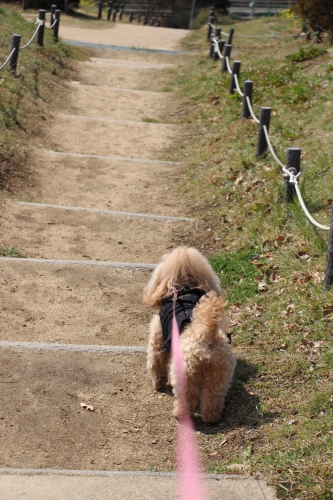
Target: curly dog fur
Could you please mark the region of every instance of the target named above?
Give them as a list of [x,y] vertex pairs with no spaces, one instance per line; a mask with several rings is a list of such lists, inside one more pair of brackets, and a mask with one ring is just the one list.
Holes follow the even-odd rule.
[[[233,376],[236,364],[236,359],[232,352],[227,336],[228,322],[224,307],[219,280],[205,257],[196,248],[186,247],[178,247],[169,254],[164,255],[160,263],[154,272],[144,291],[143,300],[145,304],[153,308],[161,308],[162,299],[168,297],[181,286],[186,285],[192,288],[198,288],[207,292],[198,302],[193,311],[192,321],[184,326],[180,337],[186,377],[186,393],[188,407],[193,414],[200,402],[201,419],[207,423],[214,423],[220,420],[225,398]],[[161,391],[171,382],[175,396],[174,412],[175,418],[181,418],[187,410],[178,398],[178,394],[174,368],[170,353],[161,351],[163,340],[162,328],[159,315],[155,314],[151,320],[148,350],[147,366],[152,378],[154,388]]]

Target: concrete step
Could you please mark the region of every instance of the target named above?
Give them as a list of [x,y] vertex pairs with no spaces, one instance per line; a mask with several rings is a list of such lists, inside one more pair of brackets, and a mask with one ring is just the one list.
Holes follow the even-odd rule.
[[162,68],[155,69],[145,67],[141,68],[124,66],[122,67],[112,68],[111,65],[103,64],[97,64],[90,62],[85,62],[80,64],[80,80],[83,84],[94,85],[100,85],[102,81],[104,86],[125,88],[137,90],[162,91],[165,85],[165,72],[173,69]]
[[125,156],[130,158],[153,159],[168,159],[166,158],[161,158],[161,151],[171,145],[179,131],[178,127],[167,125],[141,122],[125,123],[116,123],[107,121],[95,120],[78,116],[67,116],[63,114],[57,114],[53,122],[50,137],[50,145],[52,150],[73,153],[101,155]]
[[[174,474],[158,473],[113,472],[103,471],[93,474],[89,471],[35,471],[12,471],[9,475],[0,470],[0,487],[7,500],[16,500],[22,496],[27,500],[80,500],[84,498],[88,500],[174,500],[177,492]],[[275,496],[272,488],[268,487],[265,483],[254,478],[222,475],[207,475],[204,480],[210,500],[220,500],[224,499],[235,500],[274,500]]]
[[55,154],[50,150],[34,150],[34,175],[38,180],[34,186],[27,187],[27,193],[23,199],[27,201],[34,201],[64,205],[80,206],[84,203],[85,207],[135,212],[142,212],[163,215],[183,215],[183,202],[179,199],[175,205],[174,198],[170,194],[175,183],[179,182],[179,167],[174,165],[158,163],[140,163],[111,159],[104,159],[89,157],[79,157]]
[[[166,108],[170,95],[161,93],[157,94],[151,93],[142,93],[139,100],[137,94],[123,91],[103,88],[95,86],[87,86],[74,83],[71,87],[71,101],[68,110],[69,114],[96,116],[103,118],[127,119],[134,120],[139,122],[146,118],[154,119],[160,121],[161,114]],[[95,107],[87,106],[87,102],[93,102]]]
[[[129,354],[98,354],[75,352],[17,349],[0,349],[1,383],[0,433],[1,437],[0,462],[4,467],[45,469],[142,470],[167,470],[173,467],[173,450],[175,421],[172,415],[172,395],[159,395],[153,392],[146,368],[146,357],[145,353]],[[85,409],[80,403],[91,406]],[[136,446],[139,439],[141,446]]]
[[142,305],[142,296],[143,290],[150,277],[151,271],[133,270],[63,265],[36,264],[12,259],[8,261],[0,261],[0,321],[1,341],[56,342],[72,344],[128,345],[147,346],[148,326],[152,312]]
[[102,261],[143,263],[154,264],[158,263],[162,254],[181,240],[184,233],[188,236],[196,230],[196,221],[160,220],[124,215],[117,215],[101,212],[91,212],[82,210],[60,209],[44,206],[13,203],[8,200],[6,204],[9,215],[2,219],[2,230],[3,234],[1,239],[3,247],[16,247],[26,256],[35,258]]

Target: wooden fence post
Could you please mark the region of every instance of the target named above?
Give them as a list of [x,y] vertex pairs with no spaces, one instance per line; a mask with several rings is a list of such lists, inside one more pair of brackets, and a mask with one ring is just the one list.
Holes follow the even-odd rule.
[[56,41],[58,41],[58,37],[60,24],[60,18],[61,10],[57,9],[55,11],[55,18],[56,22],[53,29],[53,34]]
[[40,25],[37,36],[37,42],[39,46],[43,47],[44,35],[44,30],[46,10],[42,9],[40,9],[39,12],[39,20],[43,22]]
[[229,64],[230,62],[230,58],[232,46],[228,44],[225,44],[224,47],[223,57],[222,64],[222,68],[221,72],[224,73],[228,71],[227,67],[226,58],[229,58]]
[[210,40],[211,39],[212,31],[212,26],[211,26],[213,23],[214,17],[210,15],[208,20],[207,33],[207,40]]
[[[287,170],[291,171],[295,176],[300,172],[300,168],[301,148],[287,148],[287,155],[286,166]],[[296,194],[294,185],[289,182],[289,177],[286,176],[284,179],[284,201],[290,203],[294,202],[294,195]]]
[[232,45],[232,41],[234,33],[235,30],[232,28],[231,27],[229,34],[227,44]]
[[19,49],[20,45],[21,35],[15,34],[14,33],[12,40],[11,52],[15,49],[9,60],[9,68],[14,74],[16,73],[18,57],[19,55]]
[[236,75],[238,79],[238,83],[239,81],[239,77],[241,62],[239,61],[234,61],[233,64],[231,77],[230,81],[229,94],[233,94],[236,87],[234,75]]
[[243,95],[242,106],[242,118],[249,118],[251,115],[249,107],[247,101],[247,97],[249,98],[251,105],[252,103],[253,83],[254,82],[246,80],[244,83]]
[[[221,28],[216,28],[215,33],[215,39],[218,44],[219,48],[220,47],[219,43],[221,38]],[[219,59],[219,55],[218,54],[217,49],[214,44],[213,60],[216,61]]]
[[267,143],[266,136],[264,130],[264,126],[266,126],[268,133],[269,129],[271,109],[270,107],[261,107],[260,112],[260,121],[258,131],[258,140],[256,157],[259,158],[266,150],[268,145]]
[[330,228],[328,240],[327,258],[326,263],[325,273],[324,284],[324,288],[327,289],[332,285],[333,281],[333,202],[332,204],[332,208],[330,224]]

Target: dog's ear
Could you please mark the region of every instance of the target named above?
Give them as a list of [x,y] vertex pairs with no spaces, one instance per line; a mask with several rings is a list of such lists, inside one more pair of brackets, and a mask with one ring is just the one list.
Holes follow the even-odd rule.
[[144,290],[143,295],[143,300],[144,304],[150,307],[155,308],[161,306],[161,301],[166,292],[168,288],[168,279],[165,275],[164,277],[160,267],[160,266],[154,271],[152,276]]

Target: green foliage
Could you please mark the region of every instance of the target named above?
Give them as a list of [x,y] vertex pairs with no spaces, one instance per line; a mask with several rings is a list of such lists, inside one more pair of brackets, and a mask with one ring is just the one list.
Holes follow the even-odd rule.
[[320,46],[316,45],[309,45],[304,47],[300,47],[297,53],[291,54],[286,56],[286,59],[291,62],[296,63],[314,59],[322,55],[327,53],[326,49]]
[[0,249],[0,255],[4,257],[17,258],[25,258],[26,256],[20,252],[20,250],[15,246],[11,247],[4,247]]
[[304,21],[310,24],[310,25],[314,31],[320,30],[321,31],[327,31],[333,35],[333,0],[297,0],[297,4],[296,9],[299,14]]
[[258,293],[258,284],[256,280],[259,276],[259,272],[253,263],[256,251],[245,249],[239,251],[221,254],[222,255],[210,259],[210,263],[215,271],[220,277],[223,287],[226,291],[228,300],[230,304],[242,302],[247,299]]
[[[45,126],[45,107],[55,104],[61,85],[61,78],[66,77],[69,72],[67,64],[75,50],[61,42],[55,42],[51,30],[45,30],[44,37],[44,48],[39,47],[35,41],[24,50],[20,50],[16,74],[9,70],[7,66],[1,70],[0,123],[0,187],[8,188],[15,172],[24,167],[24,148],[20,147],[21,142],[32,136],[37,135],[40,127]],[[2,7],[0,13],[0,58],[1,64],[9,56],[13,32],[21,35],[21,46],[28,42],[36,31],[36,25],[26,20],[15,11]]]

